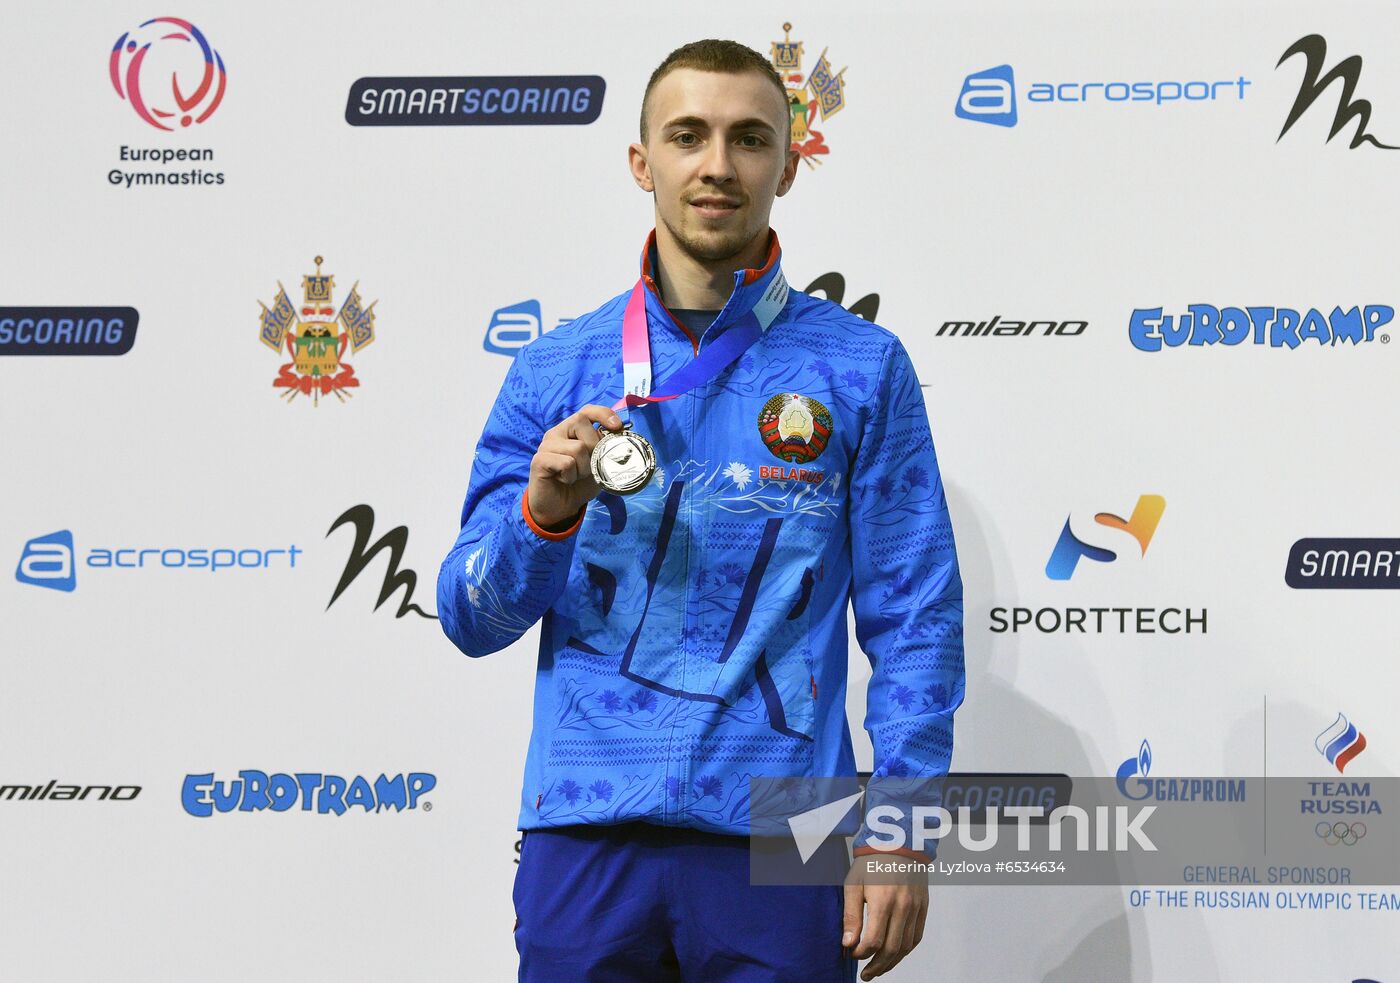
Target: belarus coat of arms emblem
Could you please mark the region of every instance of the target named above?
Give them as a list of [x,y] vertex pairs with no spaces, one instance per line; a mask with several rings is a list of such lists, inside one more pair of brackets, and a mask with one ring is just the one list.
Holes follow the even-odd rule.
[[763,406],[757,421],[760,435],[772,454],[780,459],[797,464],[806,464],[820,455],[827,446],[834,424],[829,409],[819,401],[796,393],[780,393],[770,398]]

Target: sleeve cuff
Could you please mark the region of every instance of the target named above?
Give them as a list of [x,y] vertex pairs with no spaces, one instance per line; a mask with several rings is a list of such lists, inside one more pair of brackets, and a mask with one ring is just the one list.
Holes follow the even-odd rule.
[[527,526],[538,536],[549,541],[563,541],[568,539],[576,533],[580,527],[587,509],[586,505],[580,509],[574,522],[565,530],[557,532],[552,532],[539,525],[531,516],[528,504],[528,485],[522,495],[521,504],[522,515]]
[[903,847],[895,849],[884,849],[869,845],[862,845],[853,847],[852,854],[853,858],[870,855],[896,855],[930,864],[934,861],[926,854],[907,847]]

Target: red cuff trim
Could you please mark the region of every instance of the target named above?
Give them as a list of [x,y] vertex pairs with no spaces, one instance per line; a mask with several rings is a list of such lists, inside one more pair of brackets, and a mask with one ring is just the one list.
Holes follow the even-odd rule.
[[869,845],[855,846],[852,852],[853,857],[859,857],[873,854],[901,856],[928,864],[933,864],[932,858],[921,852],[905,847],[894,849],[884,849]]
[[532,531],[542,538],[552,541],[562,541],[567,539],[577,532],[580,527],[586,512],[586,506],[580,510],[577,517],[571,526],[560,532],[552,532],[539,525],[531,516],[528,504],[528,486],[522,496],[522,514],[526,523]]

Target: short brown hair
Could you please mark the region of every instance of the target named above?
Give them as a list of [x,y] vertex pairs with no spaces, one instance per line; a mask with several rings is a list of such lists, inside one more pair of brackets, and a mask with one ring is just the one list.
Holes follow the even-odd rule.
[[[640,121],[641,143],[646,144],[648,136],[647,103],[651,92],[658,82],[673,70],[681,68],[728,73],[758,72],[773,83],[785,107],[790,103],[785,85],[770,61],[753,49],[732,40],[705,39],[686,44],[670,53],[652,74],[644,92]],[[786,141],[789,117],[785,115],[784,123],[777,134],[780,140]]]

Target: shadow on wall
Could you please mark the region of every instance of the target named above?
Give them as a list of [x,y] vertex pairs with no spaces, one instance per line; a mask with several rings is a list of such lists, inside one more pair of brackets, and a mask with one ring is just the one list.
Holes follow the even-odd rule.
[[[1153,980],[1147,946],[1140,939],[1135,959],[1124,888],[1115,886],[1058,888],[977,886],[941,887],[935,876],[930,888],[930,909],[923,942],[886,978],[894,983],[942,979],[974,981],[1134,981],[1140,983]],[[1014,555],[998,537],[994,522],[979,506],[978,500],[945,479],[945,490],[955,525],[957,550],[964,584],[966,696],[956,718],[954,768],[960,771],[1054,771],[1076,776],[1107,774],[1100,750],[1089,750],[1078,726],[1058,716],[1055,708],[1022,691],[1017,684],[1022,644],[1034,648],[1034,636],[989,633],[987,611],[995,603],[1012,603],[1022,594],[1013,576],[1024,549]],[[1205,983],[1217,980],[1208,944],[1194,926],[1199,966],[1190,978]],[[1093,680],[1074,681],[1065,686],[1093,685]]]

